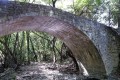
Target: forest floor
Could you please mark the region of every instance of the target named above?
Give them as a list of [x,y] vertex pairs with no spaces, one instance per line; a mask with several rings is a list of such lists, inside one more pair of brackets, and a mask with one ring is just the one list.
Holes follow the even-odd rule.
[[[97,79],[91,78],[93,79],[88,79],[88,77],[86,77],[79,73],[75,70],[74,71],[74,67],[71,63],[69,66],[67,63],[67,65],[63,64],[65,65],[55,64],[53,66],[53,63],[37,62],[30,62],[32,63],[28,65],[24,65],[20,66],[18,70],[16,72],[14,69],[10,68],[6,69],[3,73],[0,73],[0,80],[100,80],[98,79]],[[120,80],[120,78],[118,79],[116,77],[112,76],[110,76],[108,80],[116,80]],[[101,80],[106,80],[108,79],[99,79]]]
[[13,68],[4,69],[6,70],[2,73],[0,73],[0,80],[82,80],[86,78],[86,77],[78,73],[78,71],[76,71],[74,66],[71,64],[73,63],[65,65],[64,63],[64,65],[56,64],[53,65],[53,63],[37,62],[31,62],[31,64],[27,65],[23,65],[19,67],[20,68],[15,71]]
[[[62,71],[63,69],[62,74],[60,71],[60,65],[56,65],[54,65],[51,63],[41,63],[36,62],[32,63],[29,65],[19,67],[21,68],[17,71],[16,75],[16,79],[19,80],[81,80],[85,77],[79,74],[76,74],[74,71],[72,74],[72,71],[68,71],[63,73],[63,71],[66,71],[64,69],[67,69],[65,68],[63,68],[63,65],[62,67]],[[58,66],[59,66],[59,70],[58,67]]]

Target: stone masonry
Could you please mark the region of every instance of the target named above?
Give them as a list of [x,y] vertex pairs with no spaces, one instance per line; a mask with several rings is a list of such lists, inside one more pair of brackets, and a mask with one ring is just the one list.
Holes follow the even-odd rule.
[[[33,20],[34,20],[38,21],[36,19],[40,18],[48,17],[48,19],[54,20],[59,23],[57,23],[53,25],[49,24],[51,27],[55,25],[58,24],[56,25],[62,26],[61,28],[65,27],[66,25],[69,26],[75,27],[81,31],[79,32],[78,30],[79,36],[84,36],[82,37],[89,41],[88,44],[92,45],[91,46],[85,49],[85,48],[86,47],[81,44],[79,45],[83,46],[79,48],[82,48],[86,50],[80,51],[81,52],[82,52],[81,54],[75,51],[78,57],[76,58],[79,60],[83,63],[90,74],[93,75],[97,73],[105,73],[108,75],[115,71],[118,67],[119,60],[120,48],[120,38],[116,32],[111,28],[107,26],[91,20],[87,19],[86,18],[77,16],[68,12],[63,11],[59,9],[54,8],[49,6],[40,5],[27,3],[11,2],[8,2],[8,4],[0,4],[0,29],[5,26],[5,30],[6,29],[10,26],[7,25],[10,24],[12,29],[12,26],[17,26],[17,25],[13,25],[17,23],[15,22],[20,22],[20,20],[24,20],[28,23],[29,19],[34,18]],[[80,59],[83,58],[79,56],[84,56],[84,58],[89,58],[90,56],[86,54],[87,55],[80,55],[83,53],[85,54],[85,51],[89,51],[94,53],[91,53],[91,56],[95,57],[96,61],[100,63],[100,65],[96,63],[95,65],[90,61],[86,59]],[[29,30],[22,27],[21,29],[16,30],[11,30],[11,31],[7,33],[5,31],[5,33],[1,30],[0,35],[2,36],[5,35],[18,31]],[[63,37],[62,36],[62,34],[59,35],[62,37],[58,37],[59,34],[50,32],[50,34],[51,34],[59,38]],[[49,34],[49,30],[40,30],[38,31],[48,32]],[[40,22],[40,20],[38,25],[37,23],[36,23],[38,27],[41,23]],[[103,68],[102,71],[98,70],[101,68]],[[28,25],[31,27],[35,25],[32,24],[31,24],[32,26]],[[66,43],[69,46],[72,44]],[[84,39],[83,41],[83,43],[86,43],[87,41],[84,42]],[[66,42],[64,39],[60,39],[62,40]],[[95,46],[94,49],[92,48],[91,47]],[[90,66],[90,68],[88,64],[92,64]],[[19,25],[21,24],[19,24],[18,23],[18,27],[20,27]],[[36,17],[36,16],[40,16],[37,18]],[[23,26],[26,26],[24,23]],[[33,28],[30,28],[31,31]],[[78,39],[78,40],[82,40],[83,39]],[[105,70],[104,72],[104,68],[105,66]],[[33,21],[34,23],[35,24],[35,21]],[[59,25],[61,24],[63,24],[64,25]],[[78,41],[78,43],[81,42],[79,41]],[[57,30],[57,27],[55,26],[56,28]],[[70,47],[71,49],[73,48],[71,47]],[[27,20],[25,19],[28,18]],[[7,22],[10,21],[12,22]],[[32,23],[31,20],[30,22]],[[91,68],[93,69],[88,69]],[[41,20],[43,19],[39,19]],[[45,18],[44,20],[46,20]],[[34,27],[34,31],[35,29]],[[41,27],[40,29],[42,29]],[[71,28],[70,30],[72,30]],[[72,35],[71,37],[73,37]],[[101,67],[102,65],[103,67]],[[30,17],[31,16],[33,17]],[[74,50],[73,51],[74,53]],[[92,50],[94,51],[91,51]]]

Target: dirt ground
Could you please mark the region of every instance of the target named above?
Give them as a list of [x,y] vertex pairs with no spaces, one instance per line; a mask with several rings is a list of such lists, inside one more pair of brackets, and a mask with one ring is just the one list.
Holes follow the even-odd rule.
[[53,67],[54,66],[50,63],[40,63],[37,62],[33,63],[29,64],[31,65],[23,66],[22,68],[22,65],[18,71],[17,71],[16,75],[16,79],[19,80],[81,80],[85,77],[79,74],[63,73],[59,72],[59,70],[57,68],[59,65],[56,65],[56,67],[55,66]]

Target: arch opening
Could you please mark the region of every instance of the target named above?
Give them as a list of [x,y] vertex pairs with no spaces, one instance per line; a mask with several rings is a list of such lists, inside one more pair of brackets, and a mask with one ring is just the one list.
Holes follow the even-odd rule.
[[64,42],[70,49],[73,53],[76,59],[82,63],[85,67],[90,75],[94,74],[92,75],[98,74],[102,75],[106,74],[105,68],[102,60],[100,55],[98,51],[90,39],[81,31],[75,27],[67,23],[55,18],[43,16],[26,16],[22,17],[9,21],[0,24],[0,36],[2,36],[13,33],[13,32],[26,31],[30,30],[33,31],[38,31],[45,32],[58,38]]

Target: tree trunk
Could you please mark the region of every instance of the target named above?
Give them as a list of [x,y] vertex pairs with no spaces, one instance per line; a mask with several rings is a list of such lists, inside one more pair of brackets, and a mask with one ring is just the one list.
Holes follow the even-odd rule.
[[56,63],[56,56],[55,45],[56,39],[57,38],[53,37],[52,44],[53,56],[53,64]]
[[29,38],[29,32],[26,32],[27,38],[27,52],[28,60],[28,64],[30,64],[30,54],[29,56],[30,52],[29,41],[30,41]]
[[118,17],[118,32],[120,36],[120,14]]
[[31,36],[30,38],[31,46],[33,51],[34,57],[33,57],[36,62],[38,61],[37,55],[35,51],[34,45],[31,39]]
[[16,68],[17,66],[17,60],[10,49],[9,48],[7,44],[7,40],[4,41],[6,42],[4,42],[0,40],[0,41],[4,46],[4,50],[1,52],[3,52],[5,57],[4,60],[4,67],[6,68],[10,67],[11,68]]
[[52,0],[52,4],[54,8],[57,0]]
[[119,11],[118,16],[118,32],[120,36],[120,0],[119,1],[119,5],[118,8],[119,6],[119,10],[118,13]]
[[23,48],[25,44],[25,32],[23,30],[22,35],[22,40],[20,44],[20,53],[19,51],[20,55],[20,60],[21,62],[19,63],[23,64],[25,60],[25,53],[23,53]]

